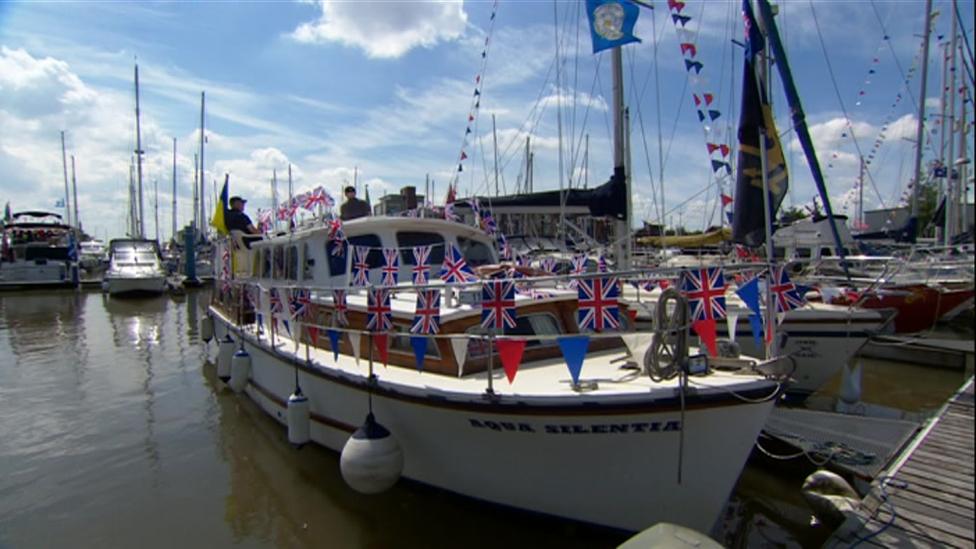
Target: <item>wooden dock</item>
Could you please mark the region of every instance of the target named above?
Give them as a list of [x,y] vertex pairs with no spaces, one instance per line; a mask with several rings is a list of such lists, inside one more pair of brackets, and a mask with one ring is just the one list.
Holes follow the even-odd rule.
[[973,378],[970,378],[940,411],[927,427],[923,429],[901,455],[879,476],[862,502],[855,517],[848,518],[826,543],[824,547],[849,547],[853,545],[872,547],[974,547],[974,399]]

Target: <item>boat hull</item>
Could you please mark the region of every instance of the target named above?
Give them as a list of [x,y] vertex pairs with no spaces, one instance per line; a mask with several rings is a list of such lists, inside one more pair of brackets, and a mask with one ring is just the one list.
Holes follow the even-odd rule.
[[76,287],[78,284],[76,266],[62,262],[55,262],[37,263],[33,261],[17,261],[13,262],[4,262],[0,268],[0,289],[61,288]]
[[109,295],[114,296],[159,295],[165,291],[166,287],[166,279],[164,276],[142,277],[111,277],[105,276],[104,281]]
[[[708,532],[721,512],[771,408],[773,399],[751,404],[727,394],[708,400],[690,398],[683,414],[674,391],[662,389],[660,399],[648,396],[624,406],[585,405],[581,396],[574,405],[554,407],[514,401],[491,401],[480,395],[446,399],[443,394],[418,395],[381,384],[373,388],[372,409],[378,421],[395,435],[405,456],[403,477],[462,495],[507,506],[634,532],[664,520]],[[279,423],[286,424],[288,395],[294,391],[296,378],[312,407],[311,440],[338,452],[369,411],[369,390],[365,375],[354,375],[305,360],[304,353],[294,354],[281,345],[272,349],[266,340],[247,333],[242,338],[252,360],[246,394]],[[211,308],[218,338],[230,332],[236,341],[242,337],[230,321]],[[769,394],[773,382],[758,389]],[[341,354],[339,360],[354,360]]]

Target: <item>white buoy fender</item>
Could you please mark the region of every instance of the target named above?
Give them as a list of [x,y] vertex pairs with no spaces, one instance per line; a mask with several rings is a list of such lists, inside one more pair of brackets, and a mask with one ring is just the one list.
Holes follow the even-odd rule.
[[233,391],[238,392],[243,391],[247,384],[250,374],[251,360],[250,356],[242,346],[233,356],[231,360],[230,377],[229,385]]
[[299,448],[310,440],[310,406],[307,397],[303,395],[300,388],[296,388],[296,392],[289,396],[287,404],[287,416],[288,438],[289,442]]
[[851,516],[855,516],[861,500],[858,494],[843,477],[830,471],[821,469],[813,473],[806,478],[802,487],[802,494],[818,519],[826,524],[833,525],[839,524]]
[[200,331],[201,339],[207,343],[213,339],[214,333],[214,322],[211,316],[207,315],[202,318],[200,322]]
[[370,413],[361,427],[350,436],[342,450],[340,460],[340,466],[342,477],[349,486],[360,493],[373,494],[382,492],[392,487],[401,475],[404,457],[396,438],[386,429],[374,420],[374,416]]
[[235,343],[228,332],[220,342],[217,359],[217,375],[220,380],[226,383],[230,379],[231,371],[231,362],[235,349]]
[[861,398],[862,388],[861,390],[862,370],[860,360],[857,360],[853,368],[848,365],[845,365],[842,372],[842,381],[839,395],[842,401],[848,404],[855,404],[859,402]]

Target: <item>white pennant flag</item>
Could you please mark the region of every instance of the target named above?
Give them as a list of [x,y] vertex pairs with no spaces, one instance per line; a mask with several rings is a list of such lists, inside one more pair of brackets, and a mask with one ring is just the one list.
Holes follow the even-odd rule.
[[624,342],[634,361],[639,367],[643,367],[644,357],[653,340],[653,334],[645,333],[628,333],[620,336]]
[[735,343],[737,324],[739,312],[728,312],[726,317],[729,336],[729,341]]
[[361,352],[360,347],[361,333],[354,331],[348,332],[348,334],[357,366],[359,366],[360,356]]
[[468,338],[451,338],[450,340],[458,366],[458,377],[463,377],[464,363],[466,358],[469,342]]

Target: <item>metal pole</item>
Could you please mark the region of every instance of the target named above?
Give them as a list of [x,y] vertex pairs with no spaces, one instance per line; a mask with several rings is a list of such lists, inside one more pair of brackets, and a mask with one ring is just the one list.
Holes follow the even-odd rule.
[[968,88],[962,86],[960,90],[960,106],[961,110],[960,117],[959,142],[959,157],[953,164],[958,166],[959,178],[956,189],[958,213],[956,217],[957,223],[957,234],[966,232],[968,223],[967,188],[969,159],[967,157],[967,137],[968,133],[967,118],[967,100]]
[[923,40],[920,93],[918,116],[918,123],[916,131],[916,147],[913,177],[914,183],[911,204],[911,217],[917,218],[919,207],[919,194],[921,185],[922,155],[924,144],[924,128],[925,108],[928,68],[929,45],[931,30],[931,18],[932,0],[926,0],[925,9]]
[[[940,133],[939,163],[946,171],[946,177],[942,178],[938,178],[938,185],[937,202],[944,199],[946,207],[948,206],[946,181],[947,181],[951,171],[951,160],[947,162],[946,152],[947,140],[947,132],[951,136],[951,127],[948,127],[946,116],[946,105],[949,94],[948,71],[948,44],[943,44],[942,75],[940,110],[940,119],[941,129]],[[939,226],[935,228],[936,234],[935,233],[937,243],[945,244],[944,226]]]
[[65,133],[62,129],[60,133],[61,137],[64,178],[65,194],[65,211],[68,224],[70,225],[70,217],[68,208],[69,188],[67,169],[67,164],[65,144]]
[[143,197],[142,176],[142,157],[143,151],[141,145],[141,132],[139,92],[139,77],[138,64],[136,64],[134,72],[135,78],[135,93],[136,109],[135,107],[137,140],[135,152],[137,161],[137,190],[138,200],[137,204],[138,232],[137,238],[144,238],[145,233],[144,222]]
[[199,163],[198,167],[199,175],[198,179],[199,189],[199,228],[202,236],[206,232],[204,231],[206,217],[205,206],[205,159],[204,155],[205,133],[205,92],[201,92],[200,128],[199,157]]
[[71,157],[72,173],[71,180],[72,178],[72,193],[73,195],[72,202],[74,214],[73,219],[73,223],[68,223],[77,230],[81,231],[81,224],[79,219],[78,208],[77,189],[75,165],[75,158],[73,154]]
[[174,136],[173,141],[173,163],[172,186],[172,235],[173,243],[176,244],[177,230],[177,171],[176,164],[177,144],[177,140]]
[[495,197],[499,196],[499,181],[498,158],[497,133],[496,128],[496,118],[495,113],[492,113],[492,129],[493,135],[494,157],[494,173],[495,193]]

